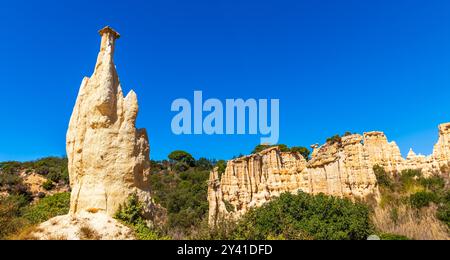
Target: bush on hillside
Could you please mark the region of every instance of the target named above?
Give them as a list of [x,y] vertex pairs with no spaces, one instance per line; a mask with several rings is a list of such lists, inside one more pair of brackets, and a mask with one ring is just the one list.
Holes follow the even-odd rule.
[[412,207],[419,209],[424,207],[428,207],[430,204],[430,203],[438,201],[437,200],[437,195],[431,192],[430,192],[423,191],[412,194],[410,197],[410,203]]
[[67,166],[67,158],[51,157],[46,157],[48,158],[43,158],[36,161],[22,162],[4,162],[0,163],[0,173],[7,174],[16,175],[22,171],[29,173],[33,171],[55,182],[59,182],[61,181],[68,185],[69,181],[69,178]]
[[388,174],[384,169],[384,168],[378,165],[375,165],[373,168],[374,173],[376,177],[378,185],[383,188],[392,189],[393,185],[393,181],[392,180]]
[[18,175],[19,174],[4,173],[0,173],[0,187],[5,186],[11,186],[15,185],[20,184],[22,180],[21,179]]
[[235,237],[241,239],[267,239],[273,237],[283,237],[287,239],[306,239],[329,240],[364,240],[372,233],[372,229],[369,218],[369,210],[367,206],[344,199],[337,198],[321,194],[314,196],[301,192],[297,195],[286,193],[259,208],[254,209],[247,213],[239,223],[234,234]]
[[326,142],[330,145],[336,144],[340,144],[342,141],[342,140],[341,136],[337,134],[338,135],[335,135],[331,137],[327,138]]
[[43,188],[48,191],[52,190],[55,186],[53,182],[54,181],[48,180],[46,181],[42,184],[42,186]]
[[380,237],[381,240],[411,240],[411,239],[405,236],[395,234],[387,233],[383,233],[385,234],[381,234]]
[[61,193],[46,197],[40,200],[35,204],[28,207],[24,209],[23,217],[25,218],[33,224],[35,224],[47,221],[47,220],[56,216],[68,214],[70,205],[70,193],[66,192],[65,193]]
[[213,169],[213,163],[209,160],[205,158],[201,158],[196,161],[196,166],[199,170],[203,170],[208,171]]
[[14,175],[19,173],[22,167],[22,165],[20,162],[14,161],[10,161],[6,162],[1,162],[0,165],[0,172],[4,174],[7,174]]
[[219,179],[221,179],[221,176],[225,173],[227,164],[226,161],[222,160],[219,160],[216,165],[218,171]]
[[143,216],[143,206],[139,200],[137,195],[135,193],[129,197],[127,202],[123,205],[121,205],[115,215],[115,218],[124,224],[128,226],[134,230],[137,239],[142,240],[158,240],[167,239],[167,237],[162,237],[155,231],[148,227],[145,220]]
[[450,191],[447,191],[443,197],[441,198],[440,205],[437,212],[437,218],[447,225],[450,229]]
[[21,213],[21,209],[29,203],[27,198],[21,195],[12,195],[7,197],[0,197],[0,240],[5,239],[11,234],[16,232],[24,226],[27,222],[26,220],[20,217]]
[[419,179],[420,184],[426,189],[434,192],[438,192],[444,189],[445,187],[445,181],[442,177],[438,176],[430,176],[432,177],[424,178],[423,177]]

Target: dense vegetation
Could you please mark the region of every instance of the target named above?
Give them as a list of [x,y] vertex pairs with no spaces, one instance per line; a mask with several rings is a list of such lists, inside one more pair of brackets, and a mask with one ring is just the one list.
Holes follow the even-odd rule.
[[[374,170],[381,193],[381,198],[380,207],[376,212],[375,217],[382,218],[379,222],[381,229],[385,229],[390,230],[397,229],[397,232],[414,236],[418,239],[424,239],[428,237],[420,237],[427,232],[423,230],[432,230],[435,234],[440,233],[443,237],[448,236],[448,231],[450,227],[450,198],[449,181],[445,178],[445,174],[432,176],[425,178],[420,170],[405,170],[396,174],[389,174],[381,166],[375,166]],[[382,214],[376,214],[381,212],[385,212]]]
[[143,207],[136,194],[133,194],[124,205],[121,205],[118,211],[115,215],[115,218],[119,220],[119,221],[133,229],[137,239],[142,240],[159,240],[168,239],[168,237],[161,236],[158,231],[158,230],[150,228],[147,224],[143,215]]
[[70,194],[68,193],[55,194],[55,195],[43,198],[34,204],[30,204],[28,198],[22,195],[11,195],[7,197],[0,197],[0,239],[10,238],[21,231],[28,227],[45,221],[55,216],[67,214],[69,210]]
[[[259,208],[251,210],[239,221],[235,223],[223,221],[212,229],[207,225],[208,209],[207,193],[209,174],[213,168],[217,168],[219,175],[225,172],[226,162],[201,158],[197,160],[186,151],[175,151],[168,156],[168,160],[151,162],[151,190],[153,199],[167,211],[162,225],[149,227],[143,217],[142,206],[136,196],[131,196],[116,214],[116,218],[133,229],[139,239],[147,240],[162,239],[365,239],[372,234],[377,234],[383,239],[396,240],[429,238],[418,235],[430,230],[447,238],[450,225],[450,202],[449,181],[441,176],[423,177],[421,171],[408,170],[395,174],[388,173],[381,167],[375,165],[374,170],[381,193],[380,207],[328,196],[320,194],[315,196],[302,193],[295,195],[286,193]],[[6,192],[9,196],[0,196],[0,238],[15,238],[23,229],[45,221],[55,216],[66,214],[68,210],[70,197],[69,193],[62,193],[51,196],[32,195],[18,173],[34,172],[44,176],[47,180],[43,185],[44,190],[52,190],[57,185],[68,185],[67,159],[51,157],[32,162],[21,163],[17,162],[0,163],[0,191]],[[280,145],[280,149],[285,152],[297,152],[309,159],[309,150],[305,148]],[[255,153],[270,147],[261,145],[254,148]],[[338,136],[329,142],[339,142]]]
[[315,196],[300,192],[297,196],[287,193],[284,194],[261,207],[251,211],[238,223],[235,233],[236,238],[243,239],[269,239],[273,238],[280,239],[307,239],[330,240],[363,240],[373,233],[373,230],[370,223],[368,207],[360,203],[354,203],[346,199],[337,198],[320,194]]
[[223,172],[225,169],[223,161],[219,163],[203,158],[197,160],[193,160],[191,155],[182,151],[177,151],[169,155],[170,162],[152,162],[152,173],[150,182],[151,184],[152,195],[156,202],[167,209],[167,223],[162,229],[166,233],[176,237],[183,237],[189,235],[207,216],[208,208],[207,193],[209,173],[216,163]]
[[48,158],[43,158],[36,161],[24,162],[18,162],[14,161],[4,162],[0,163],[0,188],[10,186],[15,186],[22,183],[18,174],[22,172],[29,173],[34,172],[46,178],[48,181],[45,188],[50,189],[54,187],[54,184],[59,183],[63,185],[69,184],[69,178],[67,166],[67,158],[51,157],[46,157]]

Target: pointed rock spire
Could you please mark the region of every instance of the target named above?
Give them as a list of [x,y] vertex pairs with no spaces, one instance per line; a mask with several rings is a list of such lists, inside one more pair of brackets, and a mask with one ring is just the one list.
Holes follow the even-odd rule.
[[68,166],[72,191],[71,198],[70,213],[75,214],[92,209],[104,212],[112,217],[122,203],[126,202],[128,196],[135,193],[145,202],[144,210],[148,215],[152,206],[149,190],[148,176],[149,172],[149,145],[146,130],[137,130],[135,126],[136,117],[138,112],[137,95],[132,91],[124,98],[113,60],[115,41],[121,36],[110,27],[106,27],[99,31],[102,37],[101,44],[94,73],[91,78],[84,78],[71,118],[67,135],[67,154],[69,162]]
[[416,157],[417,156],[415,152],[414,152],[412,148],[410,148],[410,150],[407,156],[407,159],[411,159]]

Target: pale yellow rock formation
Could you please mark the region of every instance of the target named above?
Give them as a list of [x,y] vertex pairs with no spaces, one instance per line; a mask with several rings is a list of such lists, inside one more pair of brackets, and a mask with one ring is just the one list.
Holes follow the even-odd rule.
[[120,35],[108,26],[99,31],[101,38],[101,46],[94,72],[91,78],[84,78],[81,85],[75,106],[71,117],[67,134],[66,146],[71,190],[70,211],[68,215],[55,217],[37,226],[36,230],[30,234],[33,239],[66,239],[70,240],[87,239],[103,240],[120,239],[135,239],[133,231],[117,221],[113,217],[120,206],[125,204],[130,195],[137,194],[144,207],[145,218],[158,222],[159,214],[165,213],[151,200],[149,188],[149,143],[145,129],[136,129],[135,124],[138,111],[137,95],[131,90],[124,98],[113,60],[115,41]]
[[136,239],[133,231],[113,218],[103,213],[95,213],[83,212],[75,215],[64,215],[53,218],[37,226],[35,230],[28,239],[49,240],[132,240]]
[[149,172],[149,143],[145,129],[136,129],[135,124],[138,111],[137,95],[132,91],[124,98],[119,80],[113,60],[115,41],[119,38],[119,34],[109,27],[100,30],[101,40],[101,46],[94,72],[91,78],[84,78],[81,85],[78,96],[70,121],[67,137],[67,146],[68,166],[72,191],[71,195],[70,214],[76,214],[88,209],[97,209],[110,216],[114,215],[120,205],[124,203],[129,195],[136,192],[146,207],[146,213],[150,214],[152,205],[149,190],[148,176]]
[[314,194],[322,193],[335,196],[357,199],[377,198],[379,194],[377,182],[372,168],[376,165],[382,166],[389,173],[397,173],[407,169],[421,169],[425,176],[447,172],[450,161],[450,123],[439,125],[439,140],[435,147],[432,155],[428,156],[417,155],[411,151],[406,160],[401,155],[400,150],[395,142],[389,142],[383,132],[369,132],[362,135],[356,134],[343,137],[340,142],[328,143],[321,146],[313,145],[311,160],[307,162],[300,154],[282,152],[276,147],[270,148],[259,153],[232,160],[228,162],[225,172],[220,177],[216,168],[210,175],[208,194],[209,208],[209,221],[213,226],[219,218],[236,219],[243,215],[249,208],[261,206],[272,198],[284,192],[290,192],[295,193],[299,191]]

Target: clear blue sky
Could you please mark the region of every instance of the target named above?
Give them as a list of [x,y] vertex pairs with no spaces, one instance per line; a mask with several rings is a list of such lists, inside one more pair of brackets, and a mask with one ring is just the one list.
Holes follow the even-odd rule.
[[308,146],[313,143],[323,143],[326,138],[336,133],[382,130],[399,144],[404,155],[411,146],[418,152],[430,153],[437,137],[437,125],[450,119],[450,1],[409,0],[399,1],[332,1],[236,1],[232,0],[206,1],[176,1],[172,0],[150,1],[18,1],[3,2],[0,7],[0,160],[28,160],[51,155],[64,155],[66,129],[82,77],[92,75],[99,46],[98,29],[109,24],[121,33],[116,52],[115,60],[124,90],[135,89],[141,106],[137,126],[148,128],[152,158],[163,159],[172,150],[185,149],[197,157],[228,158],[241,153],[249,153],[259,141],[259,136],[176,136],[171,133],[170,123],[174,113],[170,111],[171,102],[178,97],[192,98],[193,90],[203,90],[205,98],[280,98],[280,143]]

